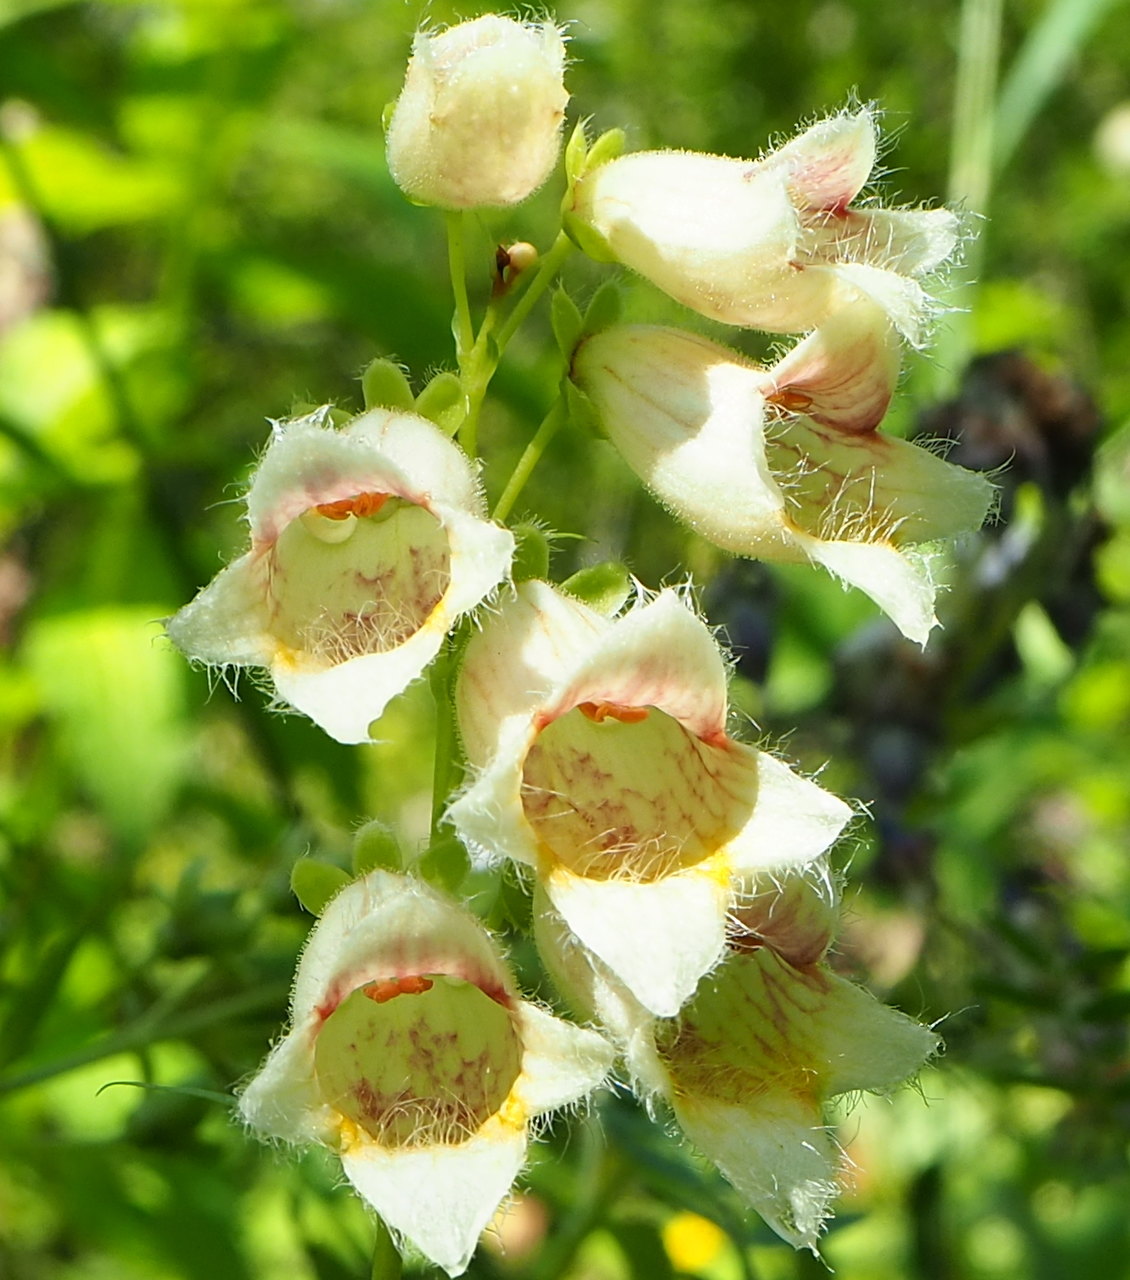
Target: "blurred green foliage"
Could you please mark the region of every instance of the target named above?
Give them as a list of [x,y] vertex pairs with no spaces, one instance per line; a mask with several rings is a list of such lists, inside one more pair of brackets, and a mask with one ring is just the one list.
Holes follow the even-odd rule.
[[[348,750],[301,721],[268,713],[259,690],[215,685],[169,650],[159,624],[241,547],[236,493],[272,419],[305,402],[361,408],[361,372],[378,355],[402,361],[417,388],[451,361],[442,220],[403,201],[384,170],[378,122],[397,90],[414,26],[469,16],[453,5],[342,0],[0,0],[0,967],[0,1276],[14,1280],[307,1280],[368,1275],[372,1224],[317,1153],[293,1164],[251,1142],[230,1120],[230,1089],[257,1066],[282,1021],[294,960],[310,922],[289,891],[292,868],[304,853],[348,869],[355,828],[377,816],[410,852],[429,827],[432,707],[426,681],[409,690],[382,720],[383,745]],[[957,274],[939,364],[913,359],[893,427],[956,437],[969,465],[1010,466],[1000,524],[951,557],[944,629],[923,656],[895,640],[864,599],[808,572],[737,565],[680,530],[642,493],[610,449],[575,427],[560,431],[515,511],[569,536],[550,540],[556,578],[614,559],[651,585],[694,571],[710,615],[740,648],[735,701],[790,756],[870,807],[847,844],[854,895],[836,965],[915,1015],[942,1022],[949,1053],[913,1090],[850,1110],[840,1135],[858,1166],[825,1250],[841,1280],[1016,1280],[1130,1276],[1130,364],[1130,29],[1126,3],[966,0],[893,5],[873,0],[576,0],[568,4],[575,114],[626,131],[630,148],[665,145],[750,154],[852,96],[881,103],[890,139],[888,187],[904,202],[939,199],[973,143],[951,130],[959,66],[1001,67],[996,162],[983,162],[976,280]],[[558,1123],[538,1150],[499,1251],[484,1250],[472,1275],[644,1280],[677,1274],[783,1280],[827,1274],[742,1213],[732,1194],[620,1097],[608,1097],[591,1120]],[[499,373],[481,434],[496,498],[560,376],[546,304]],[[513,215],[486,215],[471,253],[487,290],[494,243],[513,231],[545,247],[560,191],[553,185]],[[625,279],[624,308],[634,318],[674,315],[673,304]],[[506,881],[486,912],[499,928],[524,910],[517,887]],[[582,309],[602,276],[578,260],[566,278]],[[953,402],[965,356],[1020,349],[976,367]],[[1000,45],[970,47],[979,11]]]

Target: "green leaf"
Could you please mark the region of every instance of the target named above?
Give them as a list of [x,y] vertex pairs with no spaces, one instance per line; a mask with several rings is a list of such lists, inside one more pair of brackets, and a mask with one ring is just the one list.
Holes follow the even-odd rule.
[[382,408],[397,410],[413,410],[414,396],[408,379],[403,369],[393,361],[383,358],[376,358],[365,368],[361,381],[365,409]]
[[632,579],[625,566],[618,562],[609,561],[582,569],[561,584],[563,590],[605,616],[611,617],[620,611],[632,593]]
[[42,618],[29,627],[25,656],[64,753],[79,782],[123,837],[138,841],[164,816],[180,783],[185,762],[186,737],[183,707],[183,662],[161,635],[158,618],[168,611],[160,606],[109,607]]
[[551,302],[551,324],[558,347],[567,362],[571,360],[574,349],[581,335],[584,321],[579,309],[563,287],[559,287],[554,291]]
[[446,371],[436,374],[423,389],[415,400],[414,412],[431,421],[449,436],[454,436],[466,417],[466,401],[460,379],[454,372]]
[[342,868],[307,857],[296,862],[292,870],[290,881],[291,890],[305,909],[312,914],[320,915],[329,901],[352,879]]

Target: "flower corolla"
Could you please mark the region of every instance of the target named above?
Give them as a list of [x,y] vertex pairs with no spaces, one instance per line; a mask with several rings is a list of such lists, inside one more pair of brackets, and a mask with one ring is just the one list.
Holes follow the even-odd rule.
[[511,974],[491,939],[471,914],[419,882],[378,869],[349,884],[332,899],[313,930],[299,964],[292,999],[290,1029],[240,1096],[240,1116],[260,1135],[299,1144],[322,1144],[337,1151],[349,1182],[393,1230],[454,1277],[465,1270],[482,1230],[503,1200],[525,1161],[530,1121],[544,1112],[579,1101],[602,1082],[611,1064],[611,1046],[598,1034],[569,1024],[518,997]]
[[938,1050],[939,1039],[929,1028],[886,1006],[863,989],[835,975],[824,961],[838,913],[838,893],[826,868],[818,864],[801,873],[764,881],[734,914],[726,960],[703,979],[676,1019],[654,1019],[599,960],[577,945],[564,921],[545,911],[539,915],[538,945],[555,982],[578,1009],[598,1018],[620,1048],[638,1092],[652,1100],[665,1099],[688,1140],[710,1159],[741,1195],[784,1240],[814,1250],[846,1161],[827,1122],[826,1103],[838,1095],[855,1091],[890,1092]]
[[858,304],[840,310],[769,369],[705,338],[678,329],[641,325],[612,327],[585,339],[574,354],[570,376],[591,402],[601,425],[631,468],[663,504],[711,543],[741,555],[776,561],[814,561],[868,594],[909,638],[923,644],[934,623],[934,586],[925,562],[908,548],[978,528],[991,504],[993,488],[984,477],[951,464],[920,446],[876,431],[894,389],[898,347],[890,326],[874,306]]
[[544,183],[557,160],[567,95],[563,82],[565,47],[560,30],[551,22],[525,24],[508,17],[489,14],[436,34],[418,33],[403,89],[392,113],[386,139],[389,168],[396,183],[414,201],[453,210],[519,203]]
[[808,331],[847,303],[865,298],[880,306],[911,344],[919,345],[931,304],[919,280],[950,258],[958,241],[959,219],[947,209],[856,208],[852,203],[869,179],[877,155],[877,132],[873,112],[866,107],[821,121],[783,147],[756,161],[681,151],[638,152],[619,157],[586,173],[575,186],[570,217],[582,226],[581,244],[595,235],[602,254],[627,265],[684,305],[723,323],[785,333]]
[[459,723],[474,781],[448,812],[463,841],[482,858],[507,857],[533,870],[548,899],[575,934],[654,1014],[673,1015],[724,951],[727,916],[745,880],[761,871],[805,865],[830,845],[851,815],[847,806],[770,755],[734,739],[727,733],[727,670],[715,637],[676,591],[668,590],[611,620],[544,583],[527,582],[501,603],[468,645],[456,692]]
[[167,624],[168,636],[191,658],[212,664],[267,668],[279,698],[308,716],[336,740],[348,743],[367,741],[370,724],[436,655],[449,628],[488,594],[507,574],[514,546],[511,533],[487,521],[477,476],[466,455],[431,423],[411,413],[374,408],[338,430],[325,425],[325,410],[278,424],[246,495],[251,549],[225,569]]

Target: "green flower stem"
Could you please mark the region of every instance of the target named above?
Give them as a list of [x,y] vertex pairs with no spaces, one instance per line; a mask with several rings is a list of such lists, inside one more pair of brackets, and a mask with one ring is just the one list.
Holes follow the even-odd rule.
[[466,400],[466,417],[458,432],[459,440],[468,456],[474,458],[477,452],[477,434],[479,417],[489,384],[498,363],[497,349],[490,341],[498,313],[492,304],[488,309],[479,332],[467,357],[459,366]]
[[456,338],[458,365],[466,404],[466,416],[458,432],[459,442],[469,457],[476,458],[478,425],[482,407],[491,380],[506,346],[554,279],[573,248],[572,243],[562,231],[549,251],[541,260],[526,289],[495,333],[500,319],[502,299],[491,299],[478,334],[474,336],[466,288],[466,267],[463,240],[463,225],[456,214],[449,214],[447,226],[452,283],[456,301]]
[[538,300],[557,276],[562,266],[574,248],[572,241],[561,231],[550,249],[541,259],[532,279],[497,334],[496,345],[500,357],[517,330],[525,320]]
[[475,342],[474,333],[466,284],[466,269],[463,213],[451,211],[445,214],[450,275],[455,307],[455,332],[458,362],[461,372]]
[[[957,71],[954,98],[947,201],[981,216],[987,212],[993,188],[994,110],[998,74],[1003,0],[962,0]],[[950,314],[939,334],[935,362],[947,392],[968,359],[972,347],[967,296],[978,276],[984,250],[984,224],[976,225],[976,234],[966,247],[965,260],[953,272],[942,300]]]
[[565,421],[565,407],[563,398],[559,396],[527,445],[492,513],[492,519],[501,523],[505,522],[529,477],[555,435]]

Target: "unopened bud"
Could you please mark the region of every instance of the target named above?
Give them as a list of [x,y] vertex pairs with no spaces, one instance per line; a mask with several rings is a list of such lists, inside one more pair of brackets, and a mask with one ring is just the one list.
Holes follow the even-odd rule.
[[395,181],[412,200],[453,210],[517,204],[543,184],[556,162],[567,95],[563,82],[565,47],[560,31],[550,22],[528,25],[499,15],[485,15],[436,35],[417,34],[403,90],[388,125],[387,150],[389,167]]

